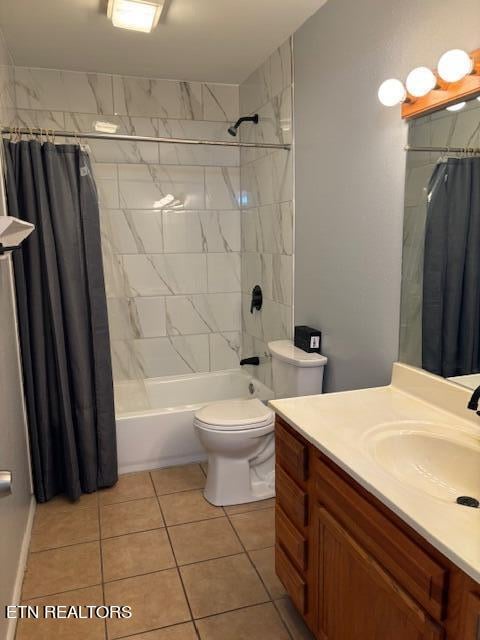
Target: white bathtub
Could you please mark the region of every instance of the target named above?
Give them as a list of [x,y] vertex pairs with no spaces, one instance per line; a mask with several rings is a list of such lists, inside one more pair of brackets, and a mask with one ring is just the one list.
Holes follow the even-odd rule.
[[193,415],[200,407],[208,403],[221,400],[256,397],[265,401],[274,398],[273,392],[257,380],[241,370],[229,370],[219,372],[147,379],[141,382],[133,381],[120,382],[115,385],[116,416],[119,472],[123,473],[169,466],[206,460],[206,456],[193,428]]

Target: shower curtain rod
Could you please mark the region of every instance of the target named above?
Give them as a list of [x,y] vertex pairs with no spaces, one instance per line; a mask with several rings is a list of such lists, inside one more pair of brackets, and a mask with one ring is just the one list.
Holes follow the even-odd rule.
[[48,137],[58,137],[75,138],[78,142],[82,139],[93,139],[138,142],[150,142],[172,144],[201,145],[208,146],[221,146],[239,148],[255,148],[276,149],[291,150],[291,144],[255,143],[188,139],[144,136],[134,135],[92,132],[83,133],[77,132],[34,128],[2,127],[2,134],[43,136]]
[[473,147],[430,147],[426,146],[414,147],[407,145],[404,147],[405,151],[418,152],[429,152],[452,153],[459,153],[480,154],[480,147],[475,148]]

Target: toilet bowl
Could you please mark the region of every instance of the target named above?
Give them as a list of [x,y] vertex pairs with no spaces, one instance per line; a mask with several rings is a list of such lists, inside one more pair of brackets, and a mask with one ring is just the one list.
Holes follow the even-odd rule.
[[[241,400],[229,400],[204,406],[195,414],[194,425],[200,440],[208,454],[208,471],[204,495],[209,502],[217,506],[240,504],[269,498],[275,495],[274,476],[275,468],[274,431],[274,413],[257,398]],[[284,398],[322,393],[323,373],[327,358],[317,353],[308,353],[296,347],[288,340],[270,342],[268,346],[272,357],[272,375],[275,397]]]
[[194,425],[200,440],[208,454],[208,471],[204,495],[209,502],[217,506],[245,503],[274,497],[274,412],[256,398],[244,400],[230,400],[207,405],[197,412],[194,419]]

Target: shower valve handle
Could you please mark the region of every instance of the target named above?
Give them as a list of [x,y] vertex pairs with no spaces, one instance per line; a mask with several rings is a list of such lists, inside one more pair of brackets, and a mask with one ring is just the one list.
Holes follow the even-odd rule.
[[261,310],[263,303],[263,293],[261,287],[256,284],[252,291],[251,305],[250,309],[250,313],[253,314],[254,310]]

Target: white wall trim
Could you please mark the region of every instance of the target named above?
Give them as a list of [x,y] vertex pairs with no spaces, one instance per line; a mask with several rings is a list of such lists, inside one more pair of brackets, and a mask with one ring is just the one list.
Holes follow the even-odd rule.
[[[13,593],[12,596],[12,600],[9,604],[20,604],[24,576],[26,568],[30,544],[34,518],[36,507],[36,501],[34,496],[32,494],[29,509],[28,518],[23,538],[19,559]],[[16,631],[17,619],[10,619],[7,628],[6,640],[14,640]]]

